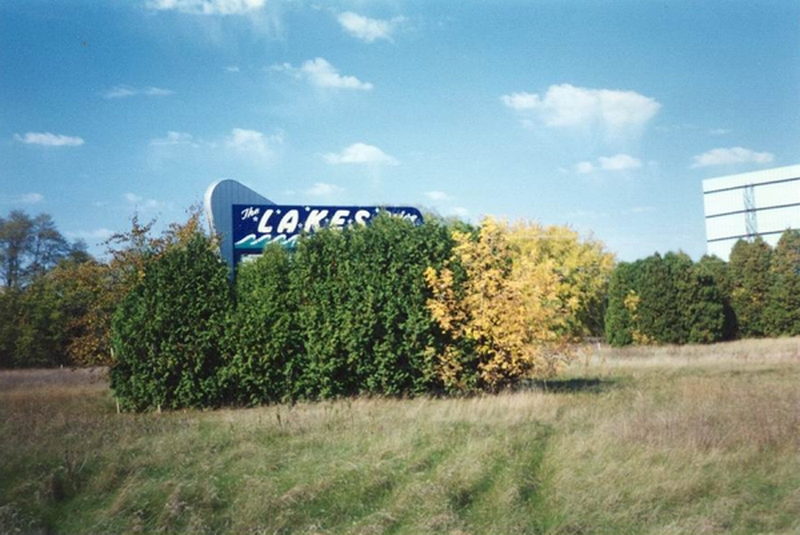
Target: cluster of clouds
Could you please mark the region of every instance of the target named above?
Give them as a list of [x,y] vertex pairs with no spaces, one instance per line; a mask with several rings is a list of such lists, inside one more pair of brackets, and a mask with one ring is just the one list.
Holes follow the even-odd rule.
[[642,167],[642,162],[638,159],[625,153],[621,153],[613,156],[600,157],[593,161],[584,161],[578,162],[575,166],[575,171],[580,174],[589,174],[598,171],[610,171],[614,172],[638,169]]
[[750,163],[763,164],[767,164],[773,162],[774,158],[774,154],[767,152],[757,152],[753,150],[737,146],[729,148],[716,148],[693,157],[693,162],[690,168],[696,168],[720,165],[730,165]]
[[[633,91],[578,87],[570,84],[551,85],[544,93],[517,92],[501,95],[502,104],[517,114],[524,126],[531,128],[571,129],[592,132],[612,146],[616,141],[637,139],[663,106],[655,99]],[[744,164],[767,164],[774,161],[774,154],[767,152],[759,152],[743,147],[714,148],[693,157],[690,168]],[[572,167],[577,174],[588,174],[600,171],[625,171],[638,169],[643,166],[641,160],[628,154],[620,153],[613,156],[601,156],[594,160],[580,161]],[[714,129],[709,132],[713,135],[723,135],[731,133],[729,129]]]
[[598,128],[612,138],[638,134],[644,127],[660,110],[661,104],[654,99],[632,91],[626,91],[577,87],[570,84],[550,85],[543,95],[535,93],[519,92],[503,95],[500,100],[509,108],[518,113],[526,126],[542,125],[555,128]]
[[367,17],[353,12],[348,11],[339,14],[337,20],[344,31],[350,35],[367,43],[371,43],[380,40],[384,40],[393,41],[393,34],[401,24],[405,21],[405,17],[395,17],[391,19],[376,19]]
[[348,75],[342,75],[332,64],[322,57],[318,57],[312,60],[308,60],[298,67],[295,67],[288,63],[273,66],[272,70],[287,73],[298,79],[304,79],[316,87],[326,89],[343,89],[367,91],[373,89],[373,84],[368,82],[363,82],[354,76]]
[[[188,14],[225,16],[232,15],[250,15],[262,10],[267,4],[267,0],[147,0],[146,8],[157,11],[175,11]],[[367,43],[372,43],[379,40],[393,41],[393,35],[406,19],[402,17],[395,17],[388,19],[371,18],[351,11],[344,11],[336,15],[336,19],[344,32],[353,37]]]
[[244,155],[255,156],[262,158],[272,158],[277,148],[284,142],[284,134],[281,132],[270,134],[255,130],[236,127],[220,139],[209,141],[202,140],[186,132],[168,131],[164,137],[151,139],[149,146],[159,148],[180,147],[203,148],[213,149],[223,147],[238,154]]
[[[564,83],[549,86],[543,93],[521,91],[502,95],[501,102],[517,114],[524,126],[532,128],[578,129],[599,133],[608,142],[638,138],[663,105],[655,99],[635,91],[584,87]],[[296,66],[286,63],[273,66],[273,70],[283,72],[323,89],[370,91],[375,85],[350,74],[343,74],[325,58],[316,57]],[[200,15],[248,15],[262,10],[267,4],[267,0],[148,0],[145,7],[158,11],[172,11]],[[383,40],[393,42],[395,34],[405,21],[405,17],[373,18],[351,11],[333,13],[343,32],[368,44]],[[740,147],[714,148],[693,157],[690,168],[751,163],[766,164],[774,160],[773,154]],[[376,147],[357,142],[338,153],[328,153],[322,156],[329,164],[364,163],[397,166],[397,160]],[[586,174],[602,171],[622,171],[642,168],[641,160],[628,154],[620,153],[579,162],[573,166],[576,173]],[[241,152],[269,154],[274,140],[259,132],[235,129],[225,146]],[[104,99],[138,96],[164,96],[172,94],[171,90],[154,87],[136,88],[128,86],[117,86],[104,93]],[[54,146],[75,146],[84,143],[81,138],[43,133],[28,133],[19,141]],[[152,145],[197,144],[188,133],[169,132],[166,138],[152,141]],[[713,135],[728,134],[728,129],[715,129]],[[235,72],[239,67],[228,67]]]
[[[500,102],[513,113],[526,128],[576,130],[596,134],[596,138],[603,139],[607,149],[621,140],[633,140],[640,137],[662,108],[662,104],[652,97],[630,90],[582,87],[562,82],[539,92],[520,91],[501,95]],[[187,132],[168,131],[165,136],[149,140],[150,147],[162,150],[178,147],[218,149],[259,162],[269,161],[284,142],[284,133],[269,134],[256,130],[237,127],[215,140],[200,139]],[[373,83],[342,72],[324,57],[316,57],[295,65],[284,63],[272,66],[271,70],[305,82],[318,89],[368,92],[375,88]],[[254,14],[266,8],[267,0],[146,0],[146,8],[157,11],[174,11],[187,14],[226,16]],[[349,10],[333,14],[342,31],[350,37],[369,44],[383,41],[392,43],[406,21],[405,17],[371,18]],[[329,165],[398,166],[400,161],[377,146],[357,141],[337,151],[316,155]],[[690,168],[746,164],[768,164],[775,160],[774,154],[737,146],[716,148],[692,157]],[[574,173],[583,175],[603,172],[614,173],[641,169],[644,164],[639,158],[623,152],[614,153],[609,150],[608,155],[577,162],[571,168]],[[86,143],[82,137],[46,132],[29,132],[13,136],[18,143],[53,147],[77,147]],[[117,85],[100,94],[107,100],[137,97],[166,97],[174,94],[173,90],[152,86]],[[344,189],[334,184],[319,181],[303,191],[311,197],[329,197],[342,193]],[[165,203],[129,192],[124,195],[125,202],[140,209],[153,210],[165,208]],[[441,205],[453,204],[453,198],[444,191],[433,190],[422,193],[426,199]],[[27,193],[14,198],[15,203],[35,204],[44,200],[40,193]],[[447,214],[465,216],[468,212],[464,207],[450,207]],[[730,134],[728,129],[715,129],[711,135]],[[239,72],[239,66],[225,67],[230,72]],[[110,233],[105,228],[100,233]]]
[[19,142],[27,144],[58,147],[65,146],[69,146],[73,147],[83,145],[85,142],[83,138],[75,136],[71,136],[60,134],[55,134],[48,132],[28,132],[24,134],[14,134],[14,139]]
[[400,162],[394,157],[386,153],[378,147],[361,142],[357,142],[348,146],[339,152],[327,153],[323,155],[324,160],[331,165],[350,164],[384,165],[395,166]]

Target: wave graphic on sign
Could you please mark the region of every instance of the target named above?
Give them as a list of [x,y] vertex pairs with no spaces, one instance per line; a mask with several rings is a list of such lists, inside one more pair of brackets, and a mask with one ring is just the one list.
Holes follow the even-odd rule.
[[293,245],[298,237],[297,235],[289,237],[285,235],[281,234],[273,237],[272,235],[266,234],[259,237],[255,234],[250,234],[235,242],[234,245],[236,249],[261,249],[268,244],[274,243],[284,245]]

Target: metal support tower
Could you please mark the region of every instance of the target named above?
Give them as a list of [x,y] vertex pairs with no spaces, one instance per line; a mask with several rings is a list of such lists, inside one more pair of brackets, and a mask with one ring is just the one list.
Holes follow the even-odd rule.
[[756,209],[754,188],[753,184],[748,184],[743,190],[743,198],[745,210],[745,218],[746,234],[750,240],[754,239],[758,234],[758,230]]

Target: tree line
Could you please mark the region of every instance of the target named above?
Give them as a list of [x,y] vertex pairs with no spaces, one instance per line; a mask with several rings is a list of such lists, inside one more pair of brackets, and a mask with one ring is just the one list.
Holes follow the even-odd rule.
[[32,217],[21,211],[13,211],[6,217],[0,217],[0,368],[99,365],[109,365],[114,361],[111,345],[111,317],[123,298],[143,275],[147,263],[197,229],[197,218],[193,216],[187,224],[173,224],[162,236],[152,237],[153,222],[142,224],[134,217],[129,231],[113,235],[106,241],[108,259],[100,261],[88,254],[82,241],[70,242],[59,232],[50,216],[45,213]]
[[0,367],[104,364],[111,367],[112,386],[123,407],[137,409],[244,404],[362,394],[411,395],[426,392],[459,392],[501,389],[526,378],[552,376],[569,360],[576,344],[587,337],[604,337],[611,345],[706,343],[742,337],[800,335],[800,231],[786,231],[774,249],[760,239],[736,243],[728,262],[709,256],[695,262],[683,253],[656,254],[638,261],[618,263],[599,241],[582,238],[570,228],[487,219],[477,226],[430,217],[420,227],[389,217],[377,218],[372,225],[305,235],[294,251],[270,246],[256,261],[241,264],[232,283],[213,237],[204,234],[198,212],[155,238],[149,225],[134,219],[130,230],[109,238],[106,260],[92,259],[81,243],[69,243],[57,230],[49,216],[14,212],[0,221]]
[[369,225],[319,231],[300,240],[295,250],[270,245],[257,260],[239,265],[233,286],[211,240],[198,233],[149,264],[142,279],[123,300],[114,317],[112,331],[115,360],[111,368],[112,389],[123,408],[135,410],[228,404],[252,404],[366,394],[391,395],[493,391],[529,377],[548,377],[557,372],[571,353],[570,343],[591,332],[603,311],[599,308],[614,258],[597,242],[584,240],[568,229],[525,224],[512,226],[487,219],[479,228],[429,217],[421,226],[383,214]]
[[708,343],[739,338],[800,335],[800,230],[786,230],[774,248],[759,237],[752,240],[740,240],[733,246],[728,263],[714,256],[705,256],[695,263],[684,253],[655,254],[634,262],[617,264],[609,283],[605,321],[605,338],[611,345]]

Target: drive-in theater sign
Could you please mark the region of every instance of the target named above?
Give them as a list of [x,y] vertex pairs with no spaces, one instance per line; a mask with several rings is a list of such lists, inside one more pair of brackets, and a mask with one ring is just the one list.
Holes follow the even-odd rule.
[[340,228],[353,224],[366,224],[379,213],[384,212],[407,219],[417,224],[422,223],[422,216],[417,208],[386,206],[328,206],[306,205],[278,205],[234,180],[223,180],[213,183],[205,193],[205,208],[213,229],[219,235],[222,256],[232,268],[247,256],[259,255],[267,244],[275,242],[291,248],[301,234],[311,232],[321,228]]

